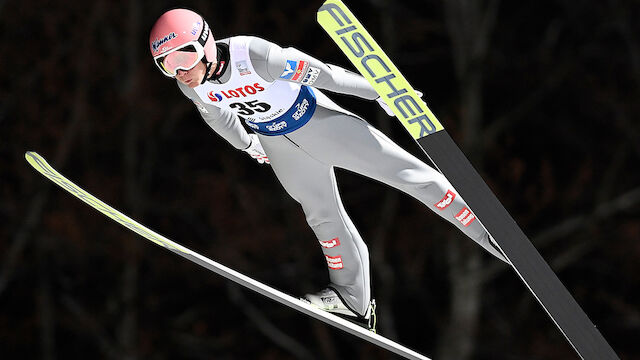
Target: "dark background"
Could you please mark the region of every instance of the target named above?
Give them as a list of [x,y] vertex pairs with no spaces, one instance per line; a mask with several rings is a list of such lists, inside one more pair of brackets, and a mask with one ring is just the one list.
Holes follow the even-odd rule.
[[[47,158],[61,172],[94,195],[160,233],[208,257],[293,295],[320,289],[327,282],[326,263],[297,203],[287,197],[270,170],[223,142],[200,118],[192,103],[155,68],[148,51],[148,33],[158,15],[176,5],[196,9],[206,17],[217,39],[240,34],[259,35],[283,46],[294,46],[327,62],[353,68],[314,19],[321,1],[187,1],[73,2],[1,0],[0,9],[0,351],[2,358],[57,359],[80,358],[123,359],[388,359],[392,354],[241,288],[129,232],[47,181],[27,165],[23,152],[33,149]],[[622,359],[640,359],[639,260],[640,256],[640,107],[640,2],[618,0],[462,1],[354,0],[346,2],[417,90],[423,90],[427,103]],[[436,359],[574,359],[576,354],[515,274],[416,201],[380,184],[340,170],[338,180],[347,209],[371,249],[373,284],[379,307],[381,333]],[[375,103],[336,94],[335,101],[365,117],[408,150],[428,161],[397,121],[386,116]]]

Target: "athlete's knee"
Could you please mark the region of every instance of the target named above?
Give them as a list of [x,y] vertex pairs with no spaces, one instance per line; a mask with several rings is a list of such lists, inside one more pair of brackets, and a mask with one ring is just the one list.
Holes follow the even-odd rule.
[[328,224],[332,224],[339,221],[339,217],[336,210],[331,209],[324,207],[308,207],[303,205],[303,211],[304,211],[307,223],[313,228]]
[[422,165],[404,169],[397,172],[396,181],[401,185],[413,187],[428,187],[434,184],[438,185],[447,182],[446,178],[441,174],[425,164]]

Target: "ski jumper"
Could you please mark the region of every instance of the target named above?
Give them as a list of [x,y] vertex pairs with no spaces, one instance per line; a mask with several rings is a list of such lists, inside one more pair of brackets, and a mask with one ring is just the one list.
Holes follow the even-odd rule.
[[362,76],[333,65],[326,64],[293,48],[284,48],[257,37],[239,36],[218,41],[218,62],[224,61],[223,72],[217,80],[209,81],[192,89],[177,82],[183,93],[194,102],[205,122],[221,136],[237,149],[246,149],[251,143],[242,122],[258,135],[261,143],[270,160],[272,169],[287,193],[301,205],[309,225],[314,232],[327,262],[331,287],[338,291],[347,307],[363,316],[371,299],[369,259],[368,249],[343,207],[336,183],[334,167],[342,168],[377,180],[411,195],[437,214],[454,225],[466,235],[499,259],[506,261],[500,252],[494,248],[488,234],[465,203],[442,174],[407,152],[361,118],[335,104],[320,89],[374,100],[379,96]]

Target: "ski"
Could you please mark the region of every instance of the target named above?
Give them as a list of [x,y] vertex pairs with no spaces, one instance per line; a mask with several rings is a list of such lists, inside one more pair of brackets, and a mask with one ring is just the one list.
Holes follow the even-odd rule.
[[591,360],[618,359],[617,355],[514,220],[486,184],[435,116],[364,27],[341,0],[327,0],[318,10],[316,19],[359,71],[370,83],[393,111],[398,119],[438,169],[449,181],[467,203],[483,226],[496,241],[496,245],[510,262],[516,272],[580,357]]
[[115,209],[84,190],[66,178],[48,164],[44,158],[35,152],[26,152],[25,157],[31,166],[54,183],[116,222],[150,241],[175,253],[225,278],[275,301],[360,338],[405,358],[415,360],[430,360],[430,359],[408,348],[378,334],[374,333],[346,320],[314,307],[299,299],[271,287],[254,279],[216,262],[165,237],[148,228]]

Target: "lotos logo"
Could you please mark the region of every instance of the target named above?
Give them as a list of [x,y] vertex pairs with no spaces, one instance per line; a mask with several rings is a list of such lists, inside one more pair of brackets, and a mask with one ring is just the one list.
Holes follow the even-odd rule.
[[443,199],[438,202],[439,203],[434,204],[439,210],[443,210],[449,206],[457,195],[450,190],[449,189]]
[[226,98],[227,99],[245,97],[256,94],[257,92],[261,92],[265,90],[258,82],[254,84],[229,90],[221,91],[218,93],[211,91],[208,94],[209,99],[213,102],[219,102]]
[[211,101],[216,102],[222,101],[222,96],[219,94],[212,91],[208,93],[208,96]]
[[171,32],[171,33],[167,35],[160,39],[155,39],[152,43],[152,48],[153,52],[157,52],[162,45],[171,40],[175,38],[177,38],[177,34],[175,32]]

